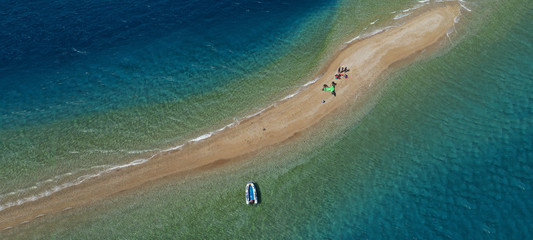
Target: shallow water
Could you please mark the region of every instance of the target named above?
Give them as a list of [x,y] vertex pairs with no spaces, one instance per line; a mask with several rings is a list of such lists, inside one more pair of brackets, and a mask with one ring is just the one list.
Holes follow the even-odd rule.
[[[379,239],[402,238],[427,239],[529,239],[532,233],[533,139],[533,91],[532,4],[526,1],[462,2],[472,13],[465,9],[456,30],[450,34],[450,44],[443,50],[388,76],[379,87],[383,89],[371,101],[369,113],[361,117],[356,109],[347,110],[347,116],[339,120],[339,128],[332,137],[318,130],[303,139],[312,139],[289,144],[271,152],[264,153],[247,162],[201,176],[194,176],[72,213],[70,217],[46,218],[37,224],[8,233],[15,235],[24,232],[33,237],[90,239],[107,237],[144,239],[165,238],[282,238]],[[319,64],[321,59],[339,44],[372,29],[362,30],[385,13],[391,19],[403,10],[415,6],[418,2],[400,3],[395,6],[377,6],[369,2],[341,2],[335,7],[317,3],[311,15],[323,14],[294,26],[293,33],[309,24],[328,23],[343,32],[307,31],[308,42],[317,41],[315,47],[326,44],[324,52],[308,50],[291,34],[287,32],[288,43],[275,48],[265,43],[271,58],[261,55],[259,59],[272,63],[262,71],[276,76],[288,76],[283,80],[257,79],[266,96],[241,96],[230,89],[251,80],[237,72],[227,78],[239,84],[205,84],[200,95],[175,94],[176,103],[160,91],[157,98],[111,105],[79,114],[75,121],[66,118],[45,119],[38,124],[23,117],[28,123],[15,121],[3,134],[2,144],[8,149],[19,147],[21,151],[3,151],[2,164],[11,168],[2,168],[2,176],[10,182],[5,188],[30,184],[16,177],[22,170],[32,174],[39,165],[61,173],[59,164],[71,164],[73,169],[129,159],[125,151],[163,148],[213,130],[212,125],[231,122],[235,116],[244,116],[250,112],[247,108],[261,108],[262,104],[289,94],[296,87],[311,80],[312,76],[292,76],[282,63],[292,56],[283,52],[294,47],[301,54],[311,56],[309,62],[295,67],[306,71]],[[53,135],[64,122],[81,124],[81,129],[110,132],[93,138],[76,135],[54,148],[43,146],[44,151],[24,143],[34,132],[50,129],[48,135]],[[93,161],[85,165],[78,159],[58,154],[65,144],[96,145],[86,151],[96,149],[105,136],[117,136],[115,140],[102,143],[114,152],[83,154]],[[251,101],[213,116],[212,111],[201,113],[178,107],[183,103],[197,102],[202,109],[219,109],[219,105],[210,101],[214,96],[235,98],[235,104],[243,99]],[[256,208],[244,205],[244,186],[248,180],[257,181],[262,201]],[[173,128],[173,121],[147,121],[142,115],[167,116],[168,112],[183,125]],[[49,160],[10,162],[22,153],[39,155],[36,151]],[[338,21],[359,23],[354,31],[347,30]],[[349,13],[366,10],[376,12],[364,16],[348,17]],[[120,123],[130,115],[139,116],[139,123]],[[160,47],[164,54],[168,49],[154,43],[151,50],[138,50],[151,53]],[[147,65],[136,63],[146,69],[157,68],[157,64]],[[120,131],[127,131],[133,137],[124,139]],[[275,88],[284,84],[283,94]],[[109,119],[114,119],[114,125],[108,127]],[[151,129],[139,133],[133,129]],[[145,74],[133,71],[130,76]],[[102,60],[110,57],[102,52]]]

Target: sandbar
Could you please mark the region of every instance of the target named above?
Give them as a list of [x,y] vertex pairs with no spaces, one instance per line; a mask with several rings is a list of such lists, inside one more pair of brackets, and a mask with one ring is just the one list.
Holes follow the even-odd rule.
[[[179,149],[163,153],[143,164],[115,170],[80,184],[62,190],[40,199],[4,209],[0,213],[0,230],[15,228],[36,218],[42,219],[55,214],[61,214],[64,210],[86,206],[111,197],[131,191],[137,191],[143,187],[165,180],[177,178],[183,175],[219,167],[230,161],[244,161],[263,149],[288,141],[291,137],[318,125],[327,115],[334,114],[336,110],[357,100],[356,96],[367,89],[382,74],[394,64],[417,55],[425,49],[439,43],[453,26],[455,17],[461,13],[459,4],[450,3],[433,7],[409,20],[403,24],[368,38],[350,44],[325,66],[323,75],[316,82],[305,87],[295,96],[276,104],[257,115],[247,119],[234,127],[228,128],[204,140],[187,144]],[[336,97],[327,92],[321,91],[322,85],[331,83],[337,70],[342,65],[350,67],[349,78],[337,81]]]

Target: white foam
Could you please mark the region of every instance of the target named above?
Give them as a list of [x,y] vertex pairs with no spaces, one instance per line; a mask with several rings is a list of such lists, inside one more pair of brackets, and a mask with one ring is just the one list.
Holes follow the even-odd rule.
[[[53,178],[42,181],[37,183],[33,186],[15,191],[11,192],[6,194],[0,195],[0,200],[6,197],[10,196],[23,194],[29,191],[36,189],[40,186],[44,184],[49,183],[55,181],[57,181],[63,177],[73,175],[75,173],[70,172],[64,174],[56,176]],[[83,170],[79,170],[75,172],[76,173]]]
[[359,35],[354,38],[344,43],[346,43],[347,44],[352,43],[352,42],[357,40],[361,38],[361,35]]
[[449,35],[451,33],[450,30],[446,33],[447,38],[449,39],[450,43],[453,43]]
[[[90,153],[96,152],[101,153],[126,152],[132,154],[142,153],[160,150],[148,158],[138,159],[122,165],[102,165],[90,167],[89,169],[104,169],[92,174],[88,174],[80,176],[76,180],[58,185],[37,194],[0,205],[0,212],[11,207],[21,205],[25,203],[35,201],[41,198],[49,196],[52,194],[67,188],[78,185],[86,181],[100,176],[106,173],[116,170],[146,163],[155,157],[162,153],[180,149],[186,145],[183,144],[163,150],[158,149],[138,150],[91,150]],[[25,193],[31,190],[37,189],[40,185],[59,180],[66,176],[70,176],[76,173],[87,170],[88,169],[81,169],[73,173],[70,172],[38,183],[31,187],[8,193],[9,194],[0,195],[0,200],[8,196]],[[236,119],[231,123],[221,128],[190,140],[185,143],[198,142],[204,140],[225,129],[234,127],[240,124],[240,120]],[[306,83],[294,93],[287,96],[278,101],[282,101],[294,97],[300,92],[301,88],[306,87],[318,81],[322,75]],[[248,119],[257,116],[276,105],[275,103],[271,105],[245,117],[242,119]],[[364,36],[370,36],[386,30],[391,27],[377,30]],[[73,207],[67,207],[63,211],[71,209]],[[70,153],[77,153],[79,152],[73,151]],[[41,217],[40,215],[36,217]]]
[[[123,165],[118,165],[107,169],[99,173],[93,175],[97,176],[102,175],[100,174],[106,173],[111,171],[128,167],[142,164],[148,161],[150,159],[138,159]],[[92,178],[92,175],[88,175],[88,176]]]
[[83,54],[87,54],[87,52],[86,51],[82,51],[75,49],[77,48],[72,48],[72,50],[78,53]]
[[289,99],[295,96],[300,92],[298,91],[296,91],[296,92],[287,96],[280,100],[283,101]]
[[208,133],[203,135],[202,135],[196,138],[190,140],[190,142],[196,142],[204,140],[212,136],[212,133]]
[[345,43],[348,44],[360,39],[364,39],[375,35],[386,31],[390,29],[396,27],[394,26],[387,26],[387,27],[375,30],[369,33],[367,33],[361,34],[350,40]]
[[370,23],[370,25],[374,25],[379,19],[376,19],[376,20]]
[[318,81],[322,75],[320,76],[319,76],[312,80],[304,84],[303,87],[306,87]]
[[399,13],[401,14],[398,14],[392,19],[397,20],[410,15],[412,13]]
[[472,12],[472,10],[468,8],[467,8],[461,1],[460,6],[469,12]]
[[419,8],[424,6],[425,5],[427,4],[418,4],[416,5],[415,6],[411,8],[411,10],[415,10]]
[[166,152],[173,151],[179,149],[180,149],[185,145],[183,144],[181,145],[180,145],[166,149],[162,150],[162,152]]
[[[39,199],[50,195],[54,193],[62,190],[72,186],[78,185],[88,180],[99,176],[105,173],[111,172],[111,171],[123,168],[137,165],[142,164],[146,162],[156,156],[158,154],[153,154],[150,158],[146,159],[138,159],[123,165],[117,165],[100,171],[94,174],[89,174],[78,177],[75,181],[65,183],[55,186],[50,189],[35,195],[34,195],[11,202],[6,203],[0,206],[0,211],[11,207],[20,205],[29,202],[35,201]],[[60,176],[56,176],[55,178],[60,178]],[[25,190],[20,190],[16,192],[23,191]]]
[[262,109],[259,111],[250,115],[246,116],[245,119],[248,119],[256,116],[259,115],[265,111],[269,108],[271,107],[269,105],[269,107]]

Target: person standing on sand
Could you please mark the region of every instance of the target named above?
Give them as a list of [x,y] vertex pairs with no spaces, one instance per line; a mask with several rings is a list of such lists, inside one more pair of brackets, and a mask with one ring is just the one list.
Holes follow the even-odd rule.
[[330,86],[329,88],[327,84],[322,85],[324,86],[323,87],[322,91],[329,91],[333,94],[332,95],[336,96],[335,88],[336,84],[333,80],[331,88]]

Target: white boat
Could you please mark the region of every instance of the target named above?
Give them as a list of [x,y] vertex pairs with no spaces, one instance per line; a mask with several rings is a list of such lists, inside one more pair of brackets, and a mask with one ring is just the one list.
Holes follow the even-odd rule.
[[257,192],[256,188],[253,182],[249,182],[248,184],[247,182],[245,193],[246,191],[246,204],[256,204],[258,203]]

